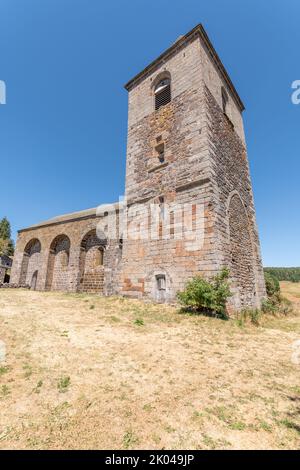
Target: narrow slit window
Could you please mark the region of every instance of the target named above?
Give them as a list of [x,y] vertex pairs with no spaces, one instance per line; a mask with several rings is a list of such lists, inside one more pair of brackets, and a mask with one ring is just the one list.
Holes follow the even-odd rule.
[[162,220],[164,219],[165,207],[165,201],[164,196],[160,196],[159,199],[160,216],[161,221]]
[[164,163],[165,159],[165,147],[163,143],[156,147],[156,151],[159,162],[160,163]]
[[101,266],[103,265],[104,257],[104,251],[103,247],[99,247],[97,251],[96,252],[95,262],[95,266]]
[[171,82],[169,78],[168,78],[161,80],[155,88],[154,92],[155,96],[155,110],[157,110],[161,107],[166,105],[167,104],[171,101]]
[[165,275],[161,274],[156,276],[157,288],[160,291],[165,291],[166,289],[166,279]]

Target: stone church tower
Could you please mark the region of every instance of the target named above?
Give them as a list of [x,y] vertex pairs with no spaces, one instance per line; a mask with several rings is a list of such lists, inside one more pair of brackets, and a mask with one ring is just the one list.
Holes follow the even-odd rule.
[[[198,25],[174,44],[126,85],[129,95],[128,133],[126,173],[126,195],[124,203],[107,205],[101,210],[94,208],[57,217],[19,231],[11,278],[11,283],[28,284],[39,290],[61,290],[123,295],[169,302],[175,300],[177,292],[183,289],[187,281],[197,273],[208,277],[215,274],[224,266],[230,268],[232,292],[231,308],[237,310],[245,306],[258,307],[265,294],[264,280],[244,132],[242,114],[244,107],[226,71],[202,26]],[[117,214],[121,216],[115,224],[118,232],[113,235],[108,231],[109,221]]]
[[[177,291],[182,289],[189,278],[198,273],[208,276],[215,274],[224,266],[230,267],[233,296],[231,300],[232,307],[238,309],[244,306],[259,306],[265,294],[264,280],[243,126],[242,112],[244,107],[228,75],[202,26],[198,25],[186,35],[180,38],[156,60],[126,84],[129,96],[128,137],[126,179],[126,196],[129,209],[128,220],[135,219],[145,212],[146,206],[154,202],[174,209],[168,210],[167,233],[147,240],[128,240],[124,242],[122,276],[123,280],[122,291],[132,295],[149,296],[158,300],[173,300]],[[176,234],[175,210],[180,215],[186,205],[190,205],[192,226],[184,231],[203,231],[203,238],[190,242]]]

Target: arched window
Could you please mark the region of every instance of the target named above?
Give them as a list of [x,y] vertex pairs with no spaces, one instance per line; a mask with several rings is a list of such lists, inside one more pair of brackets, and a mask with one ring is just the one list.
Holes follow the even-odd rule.
[[99,247],[96,252],[95,255],[95,267],[100,266],[102,266],[104,261],[104,249],[103,247]]
[[19,281],[21,285],[26,285],[24,284],[30,285],[31,280],[33,273],[39,269],[40,264],[41,242],[37,239],[31,239],[26,245],[24,250],[22,262],[21,267],[20,279]]
[[68,266],[69,262],[69,251],[62,251],[61,256],[61,266],[65,268]]
[[157,85],[156,85],[154,90],[155,100],[155,110],[157,110],[161,107],[166,105],[167,104],[171,101],[171,82],[170,78],[165,78],[161,80],[160,80]]
[[82,292],[103,292],[104,278],[104,266],[106,262],[105,257],[105,253],[108,242],[103,231],[97,228],[97,230],[93,229],[86,233],[81,242],[80,246],[79,269],[80,273],[79,277],[78,290]]
[[65,275],[68,268],[71,242],[68,236],[64,234],[60,234],[54,238],[50,246],[47,269],[46,284],[46,290],[59,290],[61,291],[68,290],[68,276]]

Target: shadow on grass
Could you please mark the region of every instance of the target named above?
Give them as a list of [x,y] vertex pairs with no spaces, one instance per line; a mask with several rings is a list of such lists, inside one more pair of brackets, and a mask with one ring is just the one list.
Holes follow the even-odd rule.
[[295,431],[299,434],[300,434],[300,425],[294,421],[297,420],[299,421],[300,411],[300,403],[299,405],[300,400],[300,396],[289,396],[288,398],[294,403],[298,403],[298,404],[295,409],[291,412],[287,413],[288,418],[290,419],[285,419],[281,421],[281,425],[282,424],[289,429],[293,429]]
[[178,312],[178,313],[182,315],[197,316],[201,316],[218,319],[220,320],[227,321],[229,320],[229,317],[227,313],[217,313],[209,309],[198,309],[190,307],[181,307]]

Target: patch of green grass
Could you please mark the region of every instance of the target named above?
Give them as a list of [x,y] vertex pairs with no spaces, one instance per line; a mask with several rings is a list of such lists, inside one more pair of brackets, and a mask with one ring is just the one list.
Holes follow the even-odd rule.
[[154,443],[158,445],[161,441],[161,437],[157,436],[159,435],[154,434],[152,437],[152,438],[154,442]]
[[241,328],[244,327],[245,321],[243,318],[238,318],[235,320],[235,324],[239,327]]
[[212,414],[217,417],[220,421],[222,421],[227,424],[230,429],[235,430],[243,430],[246,428],[246,424],[240,421],[235,419],[235,417],[230,409],[220,406],[219,407],[209,408],[205,410],[206,412]]
[[269,424],[262,420],[259,423],[259,427],[265,431],[268,432],[272,432],[272,428]]
[[40,379],[37,383],[36,387],[33,389],[34,393],[40,393],[40,390],[43,384],[43,381],[41,380]]
[[4,430],[4,431],[0,433],[0,441],[1,441],[5,440],[8,435],[9,435],[12,430],[12,428],[8,427]]
[[69,376],[65,376],[60,378],[57,384],[57,387],[60,393],[65,393],[67,390],[71,382],[71,380]]
[[144,324],[144,320],[140,318],[136,318],[138,319],[135,319],[134,324],[138,326],[143,326]]
[[92,304],[91,306],[90,304],[90,309],[94,309],[95,307],[96,306]]
[[199,420],[197,419],[202,418],[204,417],[204,413],[196,411],[194,411],[192,417],[193,420]]
[[0,376],[8,372],[9,372],[10,369],[9,366],[0,366]]
[[176,429],[169,425],[166,425],[164,428],[167,433],[172,433],[176,431]]
[[143,410],[148,411],[152,411],[153,407],[152,408],[151,404],[146,404],[143,406]]
[[233,430],[238,430],[240,431],[245,430],[246,426],[245,423],[244,423],[240,421],[238,421],[230,423],[228,427]]
[[53,419],[60,418],[64,416],[67,409],[71,407],[71,405],[67,402],[66,401],[54,407],[51,411],[51,415]]
[[224,439],[214,439],[210,436],[206,434],[203,434],[202,436],[204,445],[210,449],[210,450],[214,450],[218,448],[223,448],[232,446],[230,445],[232,444],[228,441]]
[[32,367],[28,364],[24,364],[23,366],[24,374],[24,378],[27,379],[31,376],[33,372]]
[[123,447],[126,449],[128,449],[139,442],[139,440],[135,434],[131,431],[126,431],[123,437]]
[[238,313],[236,318],[236,322],[237,326],[242,327],[247,323],[249,322],[256,326],[259,326],[262,314],[260,310],[258,309],[245,308]]
[[209,435],[205,434],[203,436],[203,441],[204,445],[208,447],[208,448],[213,450],[216,449],[217,445],[217,442],[212,438]]
[[4,397],[10,394],[10,390],[8,386],[6,385],[2,385],[1,390],[1,395]]
[[287,419],[282,419],[284,420],[279,421],[279,423],[289,429],[295,430],[296,431],[300,434],[300,427],[296,425],[296,424],[291,421]]
[[216,407],[212,408],[207,408],[205,409],[206,413],[211,414],[212,414],[222,421],[226,422],[228,419],[227,411],[226,411],[225,407]]

